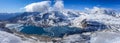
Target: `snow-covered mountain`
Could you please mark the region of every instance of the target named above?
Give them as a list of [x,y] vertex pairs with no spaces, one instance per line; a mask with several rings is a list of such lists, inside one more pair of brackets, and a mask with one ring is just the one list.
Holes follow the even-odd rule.
[[16,22],[23,23],[30,24],[38,26],[44,26],[42,27],[47,26],[61,26],[64,25],[62,26],[67,25],[72,24],[70,23],[71,21],[72,20],[80,15],[78,11],[74,12],[76,11],[68,10],[60,11],[62,10],[59,11],[55,11],[41,12],[26,12],[22,14],[10,19],[11,21]]
[[[17,23],[30,24],[37,26],[45,27],[54,26],[64,26],[68,25],[70,26],[83,28],[82,24],[83,20],[84,22],[93,21],[101,23],[105,25],[114,24],[119,24],[120,17],[119,19],[119,17],[120,13],[114,10],[106,8],[93,7],[93,9],[85,8],[87,10],[83,11],[79,11],[75,10],[67,9],[64,8],[64,5],[62,1],[56,1],[54,5],[53,4],[52,6],[50,1],[43,1],[41,2],[33,3],[26,6],[25,5],[26,12],[18,14],[16,13],[12,15],[13,14],[6,14],[6,17],[8,15],[10,15],[10,17],[9,16],[5,18],[4,17],[4,16],[1,16],[1,20],[2,18],[6,19],[7,18],[11,18],[7,20],[9,20],[9,21]],[[5,14],[1,14],[1,15],[5,15]]]
[[[119,20],[120,22],[119,12],[116,11],[111,9],[105,8],[93,7],[93,9],[85,8],[87,10],[83,11],[79,11],[75,10],[67,9],[64,8],[64,3],[63,5],[62,1],[56,1],[56,3],[52,6],[53,5],[49,5],[51,4],[50,1],[42,1],[44,2],[33,3],[26,6],[25,8],[27,12],[22,13],[22,14],[17,16],[10,19],[12,22],[25,24],[26,25],[32,25],[40,27],[45,27],[60,26],[67,26],[76,27],[82,29],[86,31],[94,31],[108,29],[113,29],[114,27],[114,31],[115,30],[119,29],[120,25]],[[41,11],[44,10],[46,11]],[[40,9],[37,9],[38,8]]]
[[[112,25],[112,26],[117,24],[118,26],[119,24],[120,19],[118,15],[119,15],[118,12],[113,11],[115,10],[110,9],[110,10],[106,8],[104,8],[94,7],[93,9],[89,9],[85,10],[88,12],[81,11],[71,10],[70,9],[58,10],[46,11],[48,12],[44,11],[46,12],[25,12],[22,14],[15,17],[9,20],[19,23],[21,23],[28,24],[42,27],[57,26],[67,26],[65,25],[70,26],[82,28],[85,27],[83,25],[87,24],[85,23],[81,23],[83,22],[87,22],[88,26],[91,22],[92,24],[90,25],[98,25],[98,27],[99,29],[99,26],[103,26],[103,28],[106,24],[106,28],[111,28],[108,26]],[[118,28],[118,27],[119,26],[115,27]]]
[[119,13],[116,11],[111,9],[105,8],[93,7],[93,9],[85,8],[87,10],[83,11],[79,11],[75,10],[67,9],[64,8],[64,5],[62,1],[55,1],[57,2],[53,5],[52,6],[50,1],[43,1],[41,2],[33,3],[26,6],[25,7],[25,8],[27,12],[25,12],[22,14],[15,17],[11,19],[10,20],[15,22],[27,24],[31,24],[37,26],[45,27],[54,26],[64,26],[68,25],[76,27],[78,27],[83,28],[80,26],[84,25],[80,23],[84,20],[89,21],[93,21],[105,24],[105,25],[109,24],[113,24],[113,22],[115,22],[114,24],[117,23],[115,24],[119,23],[115,21],[119,21],[120,20],[119,17]]
[[[85,8],[87,10],[83,11],[79,11],[75,10],[67,9],[64,8],[64,5],[62,1],[56,1],[54,5],[53,4],[52,6],[50,1],[43,1],[41,2],[33,3],[26,6],[25,5],[26,12],[20,14],[13,17],[13,16],[8,19],[11,23],[16,23],[14,24],[7,24],[6,27],[12,30],[14,29],[18,31],[19,32],[23,31],[28,32],[26,33],[32,32],[36,34],[37,32],[41,32],[43,31],[42,35],[47,35],[43,33],[47,33],[48,36],[52,34],[53,36],[58,36],[62,35],[62,38],[53,38],[49,39],[49,42],[54,43],[54,42],[59,43],[57,42],[62,43],[82,43],[80,42],[84,43],[119,43],[120,38],[119,37],[120,35],[118,35],[120,31],[120,12],[119,12],[115,10],[106,8],[95,7],[91,8],[93,9]],[[38,43],[42,40],[44,39],[40,39],[42,38],[37,36],[38,35],[33,35],[32,37],[32,35],[17,33],[17,32],[13,34],[13,36],[10,35],[10,37],[13,37],[15,34],[16,36],[14,36],[19,38],[17,41],[20,41],[20,43],[24,42],[23,43],[27,42],[32,43],[33,41],[33,43],[37,41]],[[0,37],[3,37],[2,35],[5,35],[7,38],[7,35],[3,34],[1,34],[6,32],[2,32],[0,33]],[[42,31],[37,31],[40,29],[42,29]],[[11,39],[10,42],[13,40],[15,39]],[[102,38],[106,38],[107,39],[102,39]],[[29,28],[29,30],[26,29]],[[114,34],[115,36],[115,37],[113,36]],[[3,38],[0,39],[0,40],[3,39]],[[4,42],[4,41],[5,40],[1,41]],[[49,34],[50,32],[51,34]],[[7,41],[9,41],[8,39]],[[66,26],[68,27],[65,27]],[[26,30],[28,31],[25,31]],[[9,37],[8,38],[9,40]],[[110,42],[109,41],[110,39]]]

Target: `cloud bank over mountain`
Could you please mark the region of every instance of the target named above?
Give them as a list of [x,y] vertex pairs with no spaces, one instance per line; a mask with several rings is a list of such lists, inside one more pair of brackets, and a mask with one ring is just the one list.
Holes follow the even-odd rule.
[[43,1],[41,2],[33,3],[26,6],[25,5],[25,10],[28,12],[41,12],[48,11],[48,10],[50,6],[50,1]]
[[54,8],[57,10],[63,10],[64,6],[63,1],[56,1],[55,5],[54,3]]
[[64,6],[63,1],[57,0],[56,1],[54,5],[51,5],[51,1],[43,1],[30,4],[24,7],[27,12],[44,12],[54,10],[63,10],[64,8]]

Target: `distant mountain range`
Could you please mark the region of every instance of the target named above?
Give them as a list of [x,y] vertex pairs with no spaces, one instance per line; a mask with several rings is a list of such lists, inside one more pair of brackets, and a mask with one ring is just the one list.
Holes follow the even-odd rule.
[[0,20],[2,21],[3,20],[7,20],[8,19],[16,16],[21,14],[23,13],[0,13]]

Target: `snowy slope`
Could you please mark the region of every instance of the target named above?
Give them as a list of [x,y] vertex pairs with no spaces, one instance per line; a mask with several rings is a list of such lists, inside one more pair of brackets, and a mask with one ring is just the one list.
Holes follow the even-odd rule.
[[21,38],[12,34],[2,31],[0,31],[0,43],[22,43],[22,42]]
[[92,34],[90,41],[90,43],[120,43],[120,34],[119,33],[111,32],[98,32],[94,34]]

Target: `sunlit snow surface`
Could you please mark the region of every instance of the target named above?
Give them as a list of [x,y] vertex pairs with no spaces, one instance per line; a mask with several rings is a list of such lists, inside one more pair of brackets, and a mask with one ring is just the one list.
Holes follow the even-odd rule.
[[98,32],[94,34],[93,34],[90,40],[91,43],[120,43],[120,34],[119,33],[109,32]]
[[0,31],[0,43],[22,43],[22,42],[21,38],[12,34],[2,31]]

